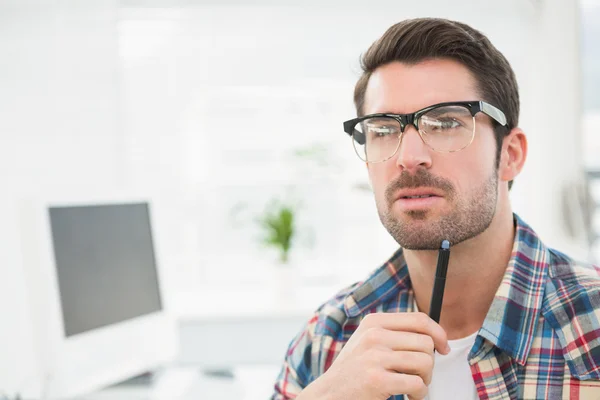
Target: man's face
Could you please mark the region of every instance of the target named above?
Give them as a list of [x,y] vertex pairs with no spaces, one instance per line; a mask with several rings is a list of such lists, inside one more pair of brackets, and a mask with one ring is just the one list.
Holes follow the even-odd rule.
[[[399,150],[392,158],[382,163],[368,165],[368,170],[375,197],[378,212],[383,225],[403,248],[419,250],[437,250],[444,238],[454,245],[478,235],[490,225],[496,210],[498,194],[498,176],[496,166],[496,145],[491,120],[481,112],[475,118],[475,135],[472,143],[463,150],[452,153],[439,153],[426,146],[412,124],[406,127]],[[456,101],[481,100],[474,78],[468,69],[455,61],[437,59],[411,65],[395,62],[379,68],[371,75],[365,94],[364,114],[383,113],[411,113],[436,103]]]

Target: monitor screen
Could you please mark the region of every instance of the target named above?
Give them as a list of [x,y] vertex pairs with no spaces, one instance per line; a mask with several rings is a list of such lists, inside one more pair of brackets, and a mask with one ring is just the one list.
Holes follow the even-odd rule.
[[68,337],[158,311],[162,309],[151,228],[149,208],[147,203],[121,204],[57,207],[49,207],[49,213],[53,245],[61,302],[65,335]]

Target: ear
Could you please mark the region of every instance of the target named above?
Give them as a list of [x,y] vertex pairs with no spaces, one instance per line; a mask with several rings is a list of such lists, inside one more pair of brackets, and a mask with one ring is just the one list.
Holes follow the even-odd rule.
[[503,143],[499,167],[499,178],[503,181],[512,181],[519,174],[523,167],[527,156],[527,139],[525,133],[520,128],[516,127],[503,139]]

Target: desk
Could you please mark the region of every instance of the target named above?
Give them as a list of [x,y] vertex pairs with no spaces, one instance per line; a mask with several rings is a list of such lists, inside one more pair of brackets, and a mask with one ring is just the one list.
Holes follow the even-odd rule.
[[229,400],[233,399],[240,400],[264,400],[269,398],[278,372],[278,366],[248,366],[233,368],[234,378],[210,376],[202,373],[199,369],[191,367],[173,367],[162,372],[153,383],[147,385],[133,384],[122,384],[113,386],[73,400]]
[[312,315],[318,306],[339,290],[341,285],[307,288],[297,288],[283,292],[242,288],[204,288],[192,293],[181,293],[178,298],[177,317],[179,328],[180,349],[177,363],[196,366],[209,369],[229,367],[233,365],[263,364],[280,365],[290,342]]

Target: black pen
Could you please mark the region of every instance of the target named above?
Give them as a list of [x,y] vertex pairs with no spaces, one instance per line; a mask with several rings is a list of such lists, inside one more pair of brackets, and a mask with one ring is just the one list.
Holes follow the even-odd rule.
[[448,240],[444,240],[441,245],[438,255],[438,259],[433,290],[431,299],[429,316],[437,323],[439,323],[441,311],[443,297],[445,286],[447,269],[448,267],[450,251],[450,243]]

